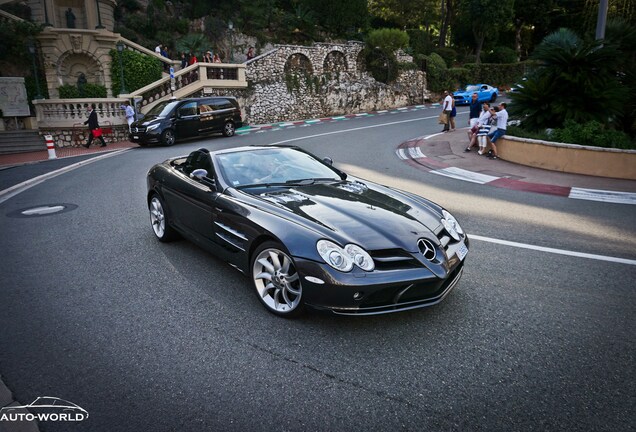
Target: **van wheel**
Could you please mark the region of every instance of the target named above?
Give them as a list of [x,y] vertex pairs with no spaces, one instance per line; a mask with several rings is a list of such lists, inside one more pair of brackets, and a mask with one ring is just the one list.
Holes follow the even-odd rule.
[[171,146],[175,144],[175,136],[174,131],[170,129],[166,129],[162,134],[161,137],[161,141],[163,145],[167,146]]
[[226,137],[230,137],[234,135],[235,133],[235,127],[233,122],[229,121],[225,123],[223,130],[223,135]]

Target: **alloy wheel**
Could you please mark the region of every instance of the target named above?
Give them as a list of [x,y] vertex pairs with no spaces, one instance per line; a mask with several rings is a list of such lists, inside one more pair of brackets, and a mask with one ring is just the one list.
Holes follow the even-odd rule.
[[255,286],[259,297],[266,307],[275,313],[283,315],[290,314],[298,308],[301,302],[302,290],[299,276],[292,260],[287,254],[276,248],[266,248],[257,255],[253,263],[253,277]]

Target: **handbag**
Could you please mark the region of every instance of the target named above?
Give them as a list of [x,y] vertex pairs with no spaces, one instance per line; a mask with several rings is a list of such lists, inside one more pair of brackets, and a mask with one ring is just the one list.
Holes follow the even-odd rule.
[[91,132],[94,138],[98,138],[98,137],[102,136],[102,129],[100,128],[95,128],[97,129],[93,129]]
[[441,113],[440,114],[438,120],[439,124],[444,124],[444,125],[448,123],[448,119],[447,115],[443,112]]

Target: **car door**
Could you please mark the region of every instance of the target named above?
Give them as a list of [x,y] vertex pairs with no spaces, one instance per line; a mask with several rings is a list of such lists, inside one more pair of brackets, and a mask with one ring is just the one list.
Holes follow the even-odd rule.
[[198,107],[200,119],[198,134],[205,134],[210,132],[214,130],[215,126],[215,107],[212,99],[206,99],[198,102]]
[[200,116],[198,112],[197,101],[189,101],[177,108],[177,117],[175,123],[176,133],[177,137],[182,138],[197,136],[200,125]]
[[488,89],[488,85],[481,85],[479,92],[479,101],[481,101],[486,102],[490,100],[490,93]]
[[210,249],[215,240],[213,225],[213,215],[214,203],[218,194],[215,188],[208,183],[191,177],[180,171],[176,171],[176,175],[167,177],[163,185],[163,194],[175,225],[202,246]]

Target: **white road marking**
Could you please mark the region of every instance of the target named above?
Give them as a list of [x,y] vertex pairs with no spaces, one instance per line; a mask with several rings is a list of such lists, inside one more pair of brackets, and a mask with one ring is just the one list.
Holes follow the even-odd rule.
[[400,159],[405,160],[409,159],[409,157],[407,154],[406,149],[402,148],[401,148],[397,150],[396,153]]
[[420,147],[411,147],[409,148],[408,149],[409,155],[410,155],[412,159],[423,158],[427,157],[422,153]]
[[591,254],[565,250],[545,247],[509,241],[475,235],[469,235],[470,240],[475,240],[498,244],[527,249],[550,253],[583,258],[612,262],[631,265],[636,265],[636,260],[633,260],[615,257]]
[[[385,126],[419,121],[436,118],[439,116],[431,116],[429,117],[422,117],[414,119],[405,120],[390,122],[374,125],[366,126],[335,131],[301,137],[271,143],[268,145],[275,145],[304,140],[307,139],[331,135],[344,133],[361,130],[373,128],[383,127]],[[308,126],[307,124],[302,126]]]
[[590,189],[572,187],[568,198],[589,200],[614,203],[629,204],[636,205],[636,193],[609,191]]
[[129,151],[131,149],[123,149],[82,161],[76,163],[60,169],[38,176],[13,186],[4,190],[0,191],[0,203],[4,202],[13,197],[47,180],[78,168],[106,158],[112,157]]
[[455,167],[449,167],[447,168],[430,171],[431,173],[448,177],[470,182],[481,184],[485,184],[498,179],[500,177],[497,177],[470,171]]

